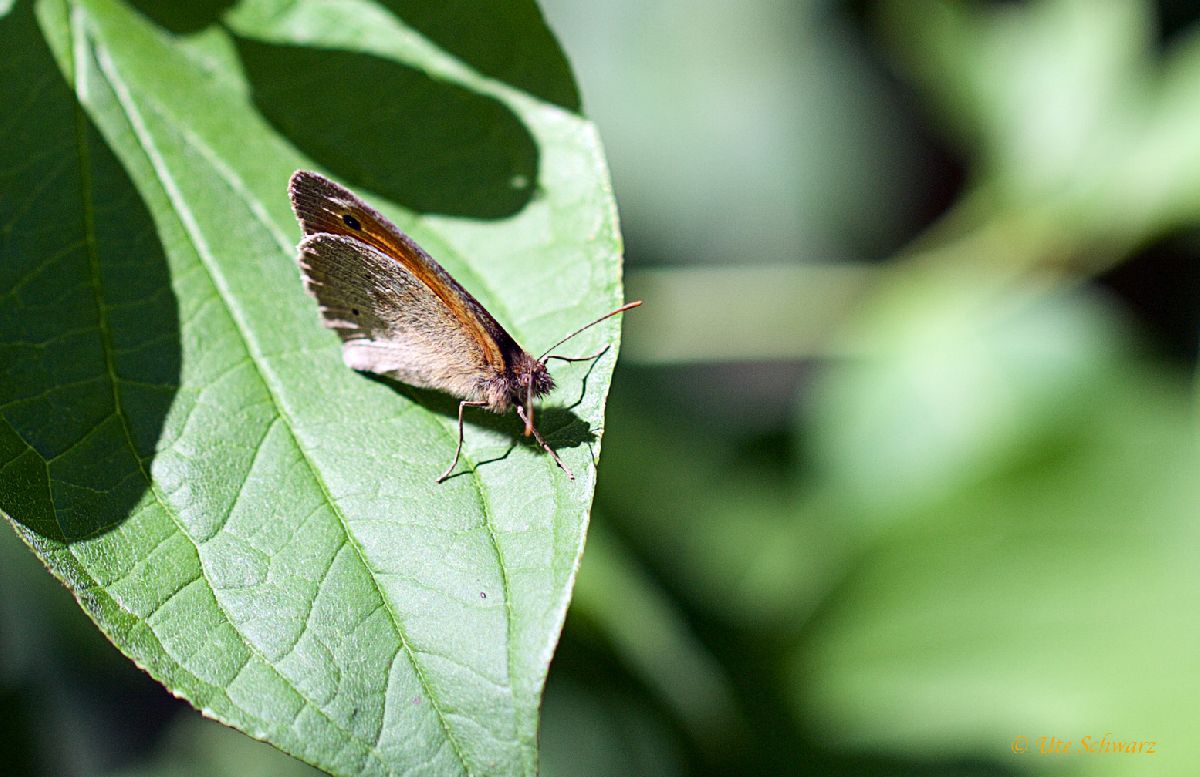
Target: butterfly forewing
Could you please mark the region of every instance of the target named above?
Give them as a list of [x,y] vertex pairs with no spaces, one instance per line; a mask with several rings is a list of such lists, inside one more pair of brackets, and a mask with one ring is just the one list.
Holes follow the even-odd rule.
[[[521,349],[499,323],[433,259],[393,224],[350,191],[315,173],[300,171],[293,175],[289,187],[291,202],[306,236],[322,235],[341,236],[358,242],[390,261],[410,279],[421,284],[440,304],[447,329],[442,333],[457,344],[468,340],[474,343],[462,357],[476,359],[475,369],[492,373],[502,373]],[[356,338],[355,350],[360,348],[362,339],[382,340],[379,333],[370,338]],[[344,260],[353,261],[352,253],[340,252]],[[386,267],[379,272],[385,276],[394,268]],[[349,362],[350,341],[344,337]],[[379,372],[370,367],[356,367]]]

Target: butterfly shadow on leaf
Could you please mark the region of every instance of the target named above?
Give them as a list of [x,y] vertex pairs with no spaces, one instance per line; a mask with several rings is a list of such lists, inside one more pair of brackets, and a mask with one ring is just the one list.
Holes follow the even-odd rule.
[[[596,362],[593,362],[580,384],[578,397],[569,406],[541,405],[536,408],[535,419],[537,427],[549,444],[558,451],[594,443],[597,439],[595,432],[574,410],[581,402],[586,392],[586,382]],[[545,455],[532,437],[523,436],[523,425],[514,411],[501,415],[482,408],[468,408],[464,416],[465,450],[469,450],[472,427],[486,429],[509,437],[511,442],[501,455],[477,461],[469,458],[447,480],[469,473],[475,468],[506,459],[518,445],[529,447],[540,455]],[[459,400],[442,392],[414,387],[383,376],[367,372],[359,372],[361,376],[374,382],[384,385],[430,412],[444,416],[453,423],[457,422]],[[453,453],[453,439],[446,451],[447,462]]]
[[276,130],[304,154],[353,189],[369,191],[416,213],[433,213],[488,220],[505,218],[520,212],[536,194],[539,175],[539,149],[529,129],[510,107],[491,96],[432,76],[416,68],[368,53],[262,41],[232,34],[256,109]]

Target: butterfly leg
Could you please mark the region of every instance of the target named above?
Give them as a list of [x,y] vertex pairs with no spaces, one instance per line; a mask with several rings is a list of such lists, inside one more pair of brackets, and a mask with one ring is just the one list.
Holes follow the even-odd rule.
[[546,442],[535,427],[532,427],[522,406],[516,405],[517,412],[522,421],[525,422],[527,427],[531,429],[536,440],[553,459],[560,469],[561,468],[570,480],[574,480],[574,476],[570,469],[565,465],[554,450]]
[[486,406],[488,402],[463,400],[459,403],[458,412],[458,437],[456,449],[453,459],[450,465],[437,479],[436,483],[441,483],[447,479],[456,466],[459,459],[464,438],[464,424],[463,415],[465,407],[470,406]]

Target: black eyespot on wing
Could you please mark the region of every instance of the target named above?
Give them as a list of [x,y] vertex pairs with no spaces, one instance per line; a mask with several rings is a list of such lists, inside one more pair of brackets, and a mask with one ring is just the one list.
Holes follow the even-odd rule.
[[354,316],[358,316],[360,311],[356,308],[352,308],[351,311]]
[[349,214],[343,214],[342,219],[345,225],[354,230],[360,231],[362,227],[359,221],[353,216]]

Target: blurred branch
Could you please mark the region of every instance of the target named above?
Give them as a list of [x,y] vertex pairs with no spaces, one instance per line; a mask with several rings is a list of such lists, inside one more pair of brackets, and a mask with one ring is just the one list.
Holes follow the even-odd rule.
[[736,361],[800,359],[826,355],[830,335],[855,307],[875,278],[875,267],[863,264],[795,265],[791,266],[685,267],[630,271],[626,277],[630,297],[647,299],[647,305],[627,318],[623,355],[632,362],[644,364],[674,364],[707,361]]

